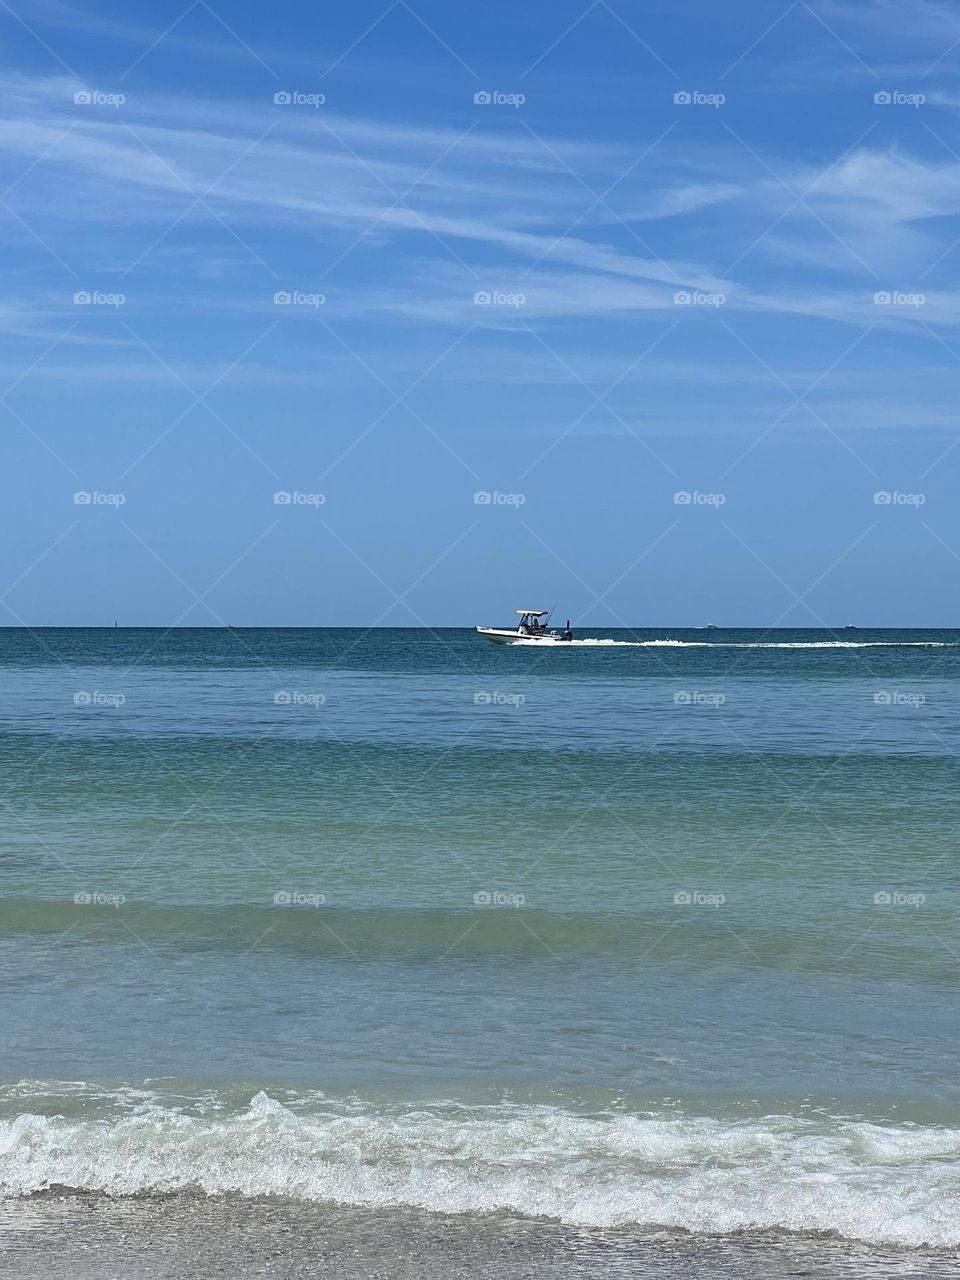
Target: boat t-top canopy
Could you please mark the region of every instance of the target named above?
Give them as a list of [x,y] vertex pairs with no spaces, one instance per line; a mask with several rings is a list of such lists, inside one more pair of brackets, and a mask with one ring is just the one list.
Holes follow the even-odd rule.
[[527,616],[540,617],[548,615],[549,611],[527,610],[519,609],[515,611],[518,616]]

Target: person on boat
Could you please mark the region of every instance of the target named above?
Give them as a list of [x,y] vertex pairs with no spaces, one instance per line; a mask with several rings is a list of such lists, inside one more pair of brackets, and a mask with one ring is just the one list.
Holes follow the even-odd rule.
[[567,619],[565,628],[561,636],[561,640],[568,641],[572,640],[572,632],[569,618]]

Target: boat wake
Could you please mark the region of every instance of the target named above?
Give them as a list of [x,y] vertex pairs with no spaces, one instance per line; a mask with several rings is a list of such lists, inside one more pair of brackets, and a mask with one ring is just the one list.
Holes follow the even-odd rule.
[[960,647],[960,642],[936,641],[691,641],[664,638],[660,639],[626,641],[608,638],[580,638],[553,645],[534,639],[514,641],[512,647],[556,648],[560,649],[581,647],[674,648],[745,649],[776,649],[799,650],[886,648],[949,648]]

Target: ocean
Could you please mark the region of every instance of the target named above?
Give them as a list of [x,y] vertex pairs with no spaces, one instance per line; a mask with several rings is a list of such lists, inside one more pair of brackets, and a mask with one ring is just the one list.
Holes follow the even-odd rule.
[[30,1276],[251,1275],[274,1259],[284,1275],[393,1276],[960,1275],[960,1076],[958,1072],[960,631],[592,631],[602,643],[498,648],[465,629],[0,629],[0,982],[3,1034],[0,1092],[0,1255]]

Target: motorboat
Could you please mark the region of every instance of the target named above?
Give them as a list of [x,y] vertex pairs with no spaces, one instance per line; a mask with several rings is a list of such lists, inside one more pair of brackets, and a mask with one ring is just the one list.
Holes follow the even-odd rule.
[[563,631],[548,628],[550,611],[517,609],[516,613],[519,619],[516,628],[499,628],[475,626],[476,632],[496,644],[538,643],[547,645],[571,642],[572,636],[569,621]]

